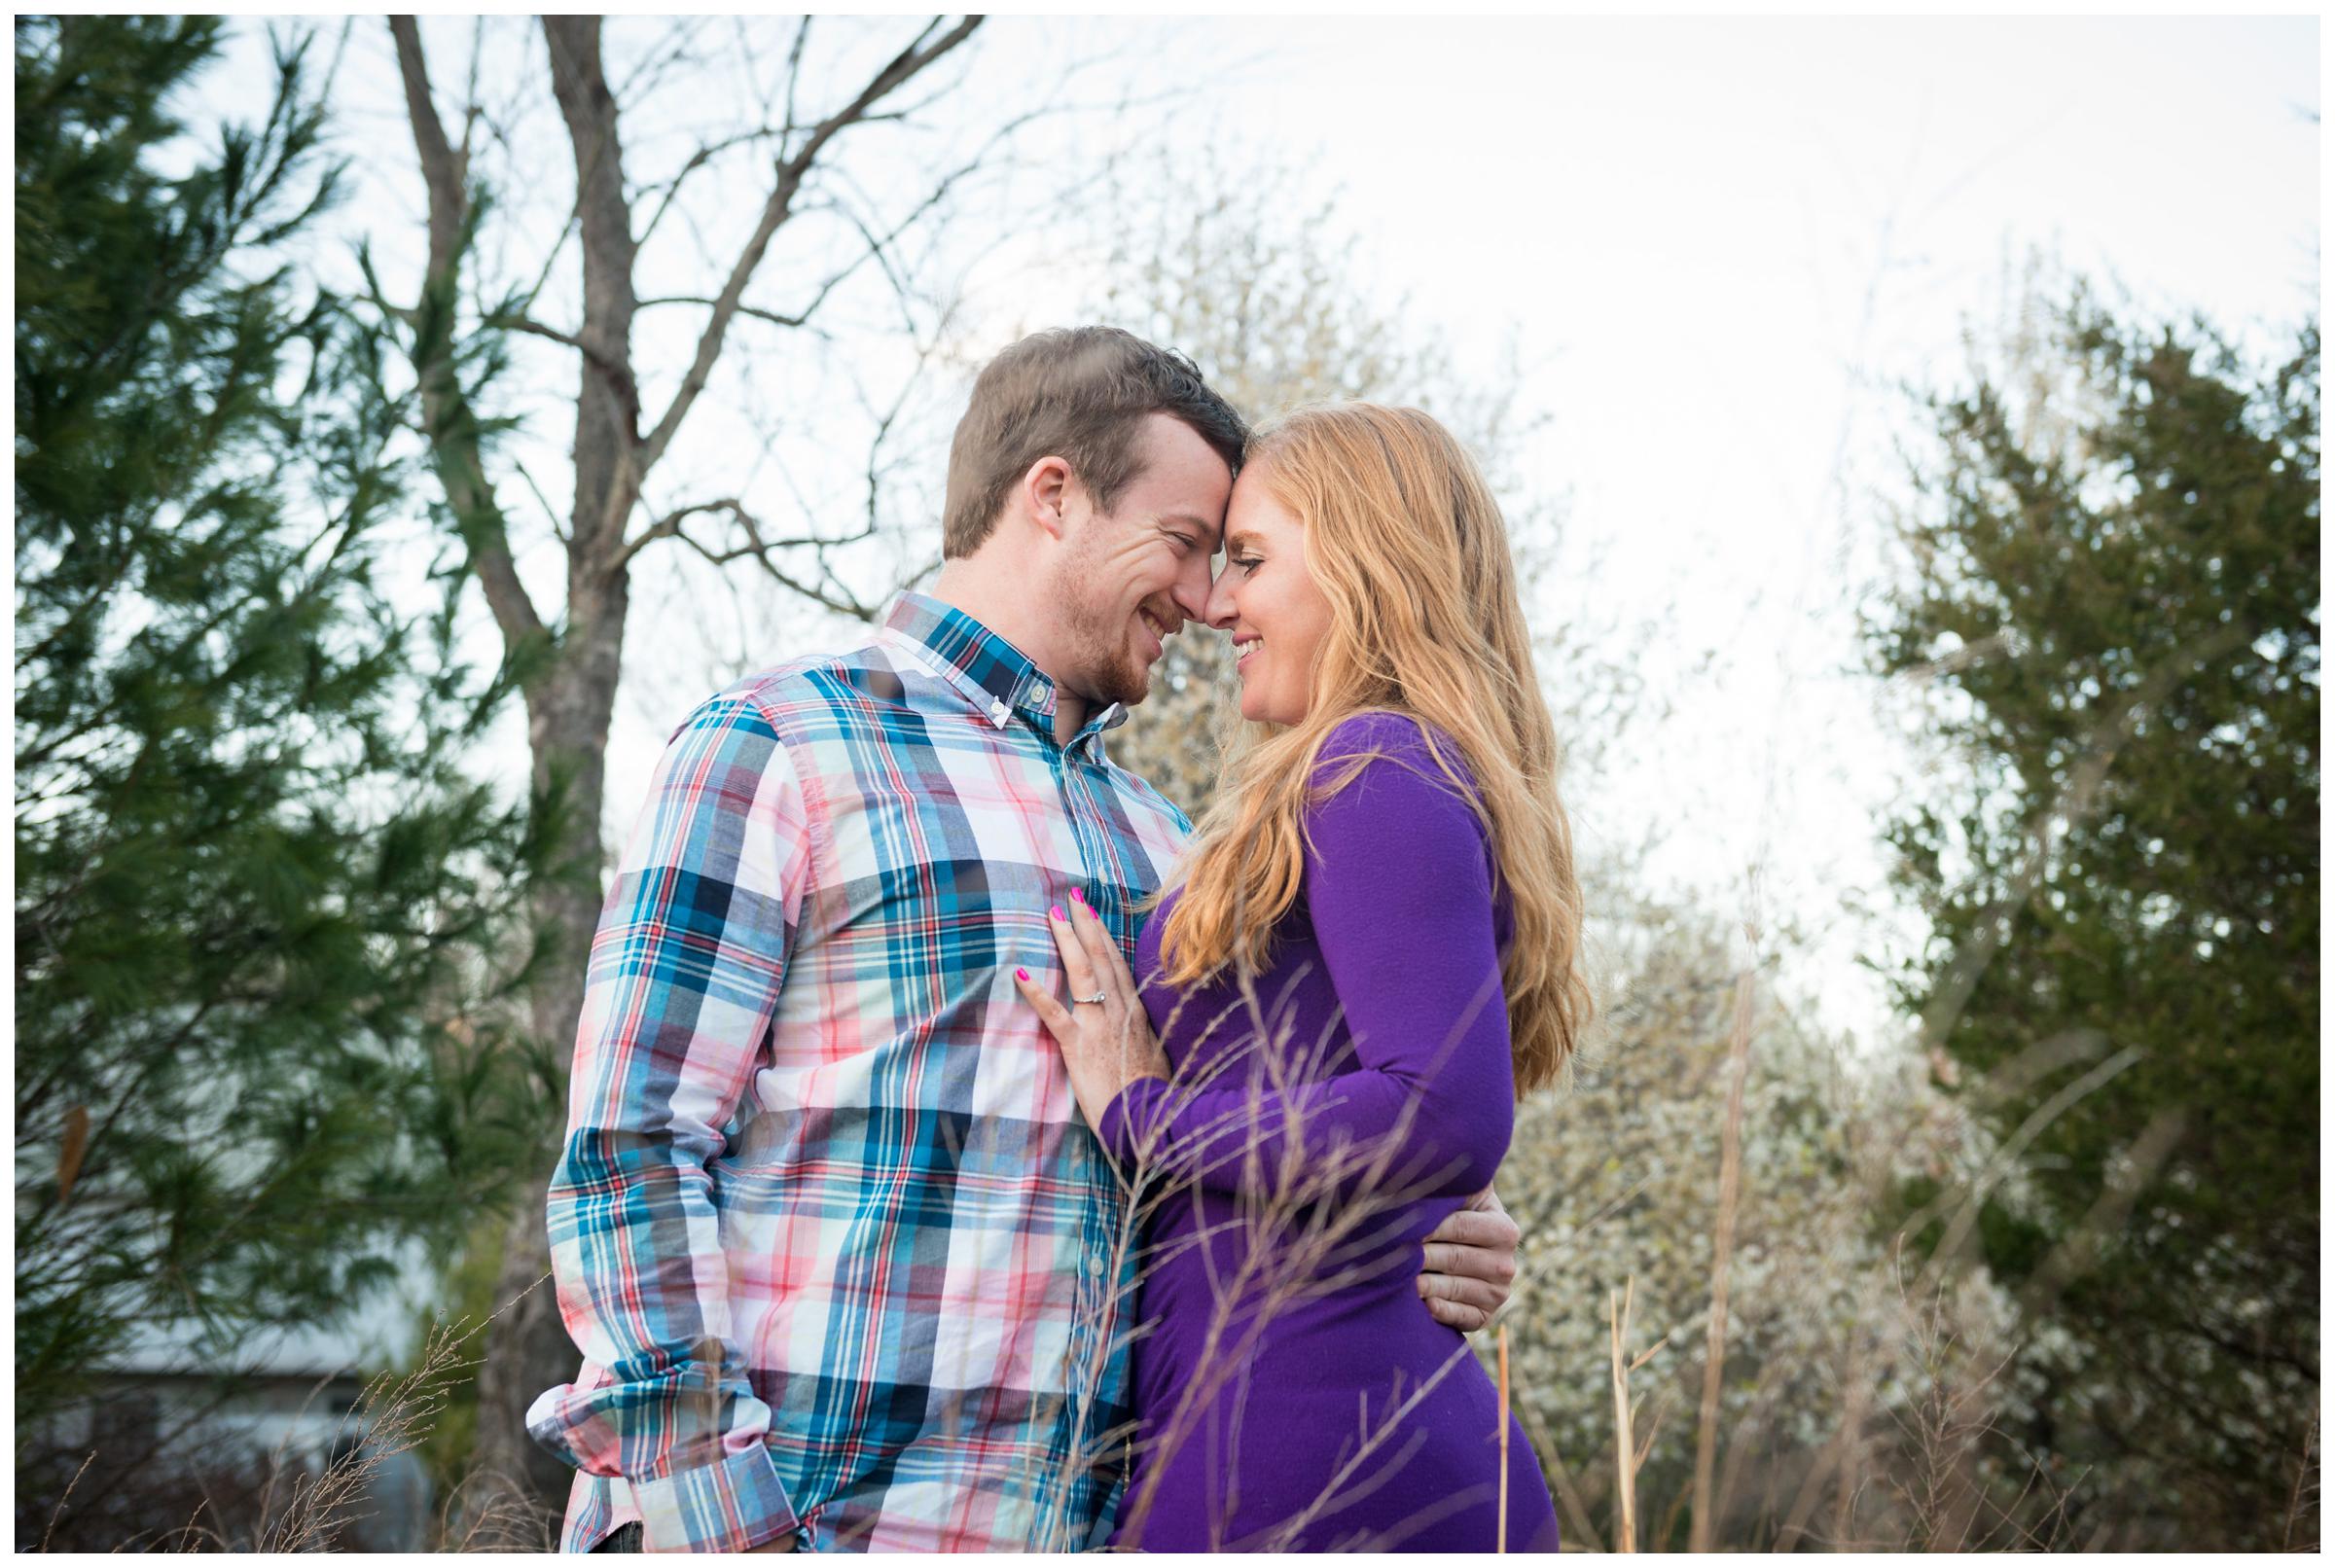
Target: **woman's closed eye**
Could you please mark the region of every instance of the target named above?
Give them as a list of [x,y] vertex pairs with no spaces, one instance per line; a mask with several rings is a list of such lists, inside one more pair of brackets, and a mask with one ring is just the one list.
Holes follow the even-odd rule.
[[1253,572],[1254,568],[1262,563],[1262,557],[1252,554],[1228,557],[1227,566],[1240,568],[1245,576]]

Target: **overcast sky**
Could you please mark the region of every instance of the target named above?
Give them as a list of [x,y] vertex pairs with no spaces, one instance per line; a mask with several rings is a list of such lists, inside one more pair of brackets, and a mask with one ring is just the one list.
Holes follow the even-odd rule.
[[[1517,460],[1527,488],[1567,498],[1566,589],[1635,619],[1667,612],[1674,634],[1630,654],[1666,711],[1567,784],[1584,842],[1631,843],[1653,822],[1668,836],[1651,874],[1731,913],[1797,927],[1791,977],[1817,1016],[1878,1040],[1893,1026],[1855,957],[1913,928],[1887,916],[1875,828],[1910,763],[1891,731],[1908,702],[1854,675],[1850,603],[1880,568],[1886,504],[1897,492],[1888,441],[1910,418],[1902,386],[1951,382],[1962,370],[1961,331],[1999,318],[2021,260],[2036,248],[2160,313],[2196,311],[2274,347],[2318,301],[2319,22],[2293,17],[2245,19],[1197,19],[1181,22],[997,18],[985,29],[969,90],[985,107],[1063,92],[1061,64],[1118,47],[1121,82],[1201,88],[1166,120],[1170,134],[1272,153],[1308,169],[1357,244],[1351,287],[1489,375],[1511,348],[1526,369],[1525,402],[1551,418]],[[659,748],[707,682],[702,647],[685,634],[702,607],[658,569],[642,573],[608,774],[611,836],[629,831]],[[420,204],[383,29],[357,18],[334,103],[363,162],[364,196],[337,220],[386,253],[419,245]],[[961,371],[1077,293],[1030,260],[1056,226],[1036,212],[1029,248],[962,259],[967,305],[952,348]],[[514,209],[562,213],[572,189],[560,147],[546,143],[543,179],[500,194]],[[443,96],[469,25],[439,17],[425,23]],[[757,440],[736,408],[698,418],[702,453]],[[537,476],[552,489],[569,430],[561,420],[536,432]],[[695,321],[644,313],[638,336],[687,342]],[[543,547],[521,563],[556,604],[557,551]],[[574,371],[553,358],[538,408],[557,412]],[[610,29],[611,75],[656,24]],[[733,111],[711,76],[693,97],[709,122]],[[716,196],[747,222],[762,194],[741,183]],[[539,54],[541,41],[516,19],[487,32]],[[524,734],[515,712],[499,743],[516,774]],[[724,397],[743,403],[762,384],[760,363]],[[1047,144],[1069,163],[1094,127]],[[250,94],[249,50],[227,96]],[[657,151],[644,126],[628,161]]]

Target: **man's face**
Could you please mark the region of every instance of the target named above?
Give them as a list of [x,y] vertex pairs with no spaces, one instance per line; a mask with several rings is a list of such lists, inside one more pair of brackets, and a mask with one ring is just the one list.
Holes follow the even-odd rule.
[[1152,666],[1161,656],[1165,639],[1203,613],[1210,586],[1209,564],[1219,542],[1233,480],[1227,464],[1200,435],[1171,414],[1152,413],[1138,442],[1139,472],[1122,490],[1109,517],[1083,504],[1066,516],[1067,536],[1052,587],[1062,615],[1063,650],[1060,678],[1066,688],[1096,705],[1138,702],[1148,694]]

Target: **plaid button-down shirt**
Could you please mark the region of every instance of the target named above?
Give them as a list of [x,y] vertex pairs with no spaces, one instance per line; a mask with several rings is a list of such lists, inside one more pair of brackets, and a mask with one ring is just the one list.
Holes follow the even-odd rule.
[[1115,705],[1058,746],[1053,683],[1005,641],[937,599],[907,593],[865,646],[752,675],[705,702],[682,725],[663,758],[595,934],[574,1059],[568,1134],[547,1207],[559,1305],[585,1359],[578,1380],[543,1393],[527,1415],[532,1434],[578,1468],[561,1547],[585,1551],[624,1521],[641,1518],[649,1550],[736,1550],[799,1532],[811,1549],[1082,1550],[1106,1534],[1128,1401],[1126,1358],[1113,1323],[1134,1281],[1134,1247],[1117,1182],[1077,1109],[1060,1054],[1011,981],[1016,965],[1060,981],[1045,912],[1076,884],[1132,955],[1135,901],[1155,890],[1190,826],[1171,803],[1105,757],[1100,736],[1126,717]]

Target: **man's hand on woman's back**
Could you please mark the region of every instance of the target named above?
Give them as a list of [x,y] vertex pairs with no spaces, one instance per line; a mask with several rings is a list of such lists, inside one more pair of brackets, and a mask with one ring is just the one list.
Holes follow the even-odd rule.
[[1517,1251],[1522,1231],[1489,1187],[1438,1226],[1425,1241],[1423,1270],[1418,1277],[1419,1292],[1437,1320],[1467,1334],[1486,1328],[1509,1299],[1518,1270]]

